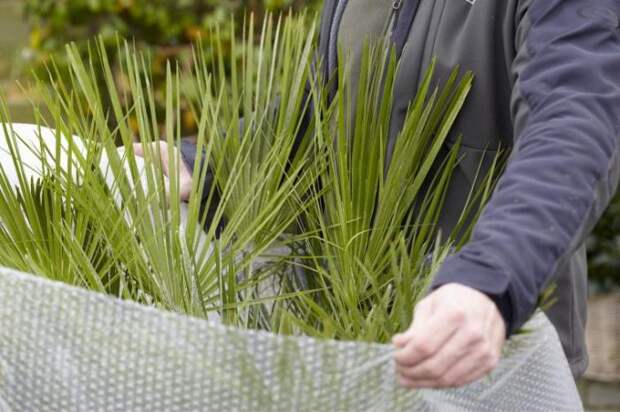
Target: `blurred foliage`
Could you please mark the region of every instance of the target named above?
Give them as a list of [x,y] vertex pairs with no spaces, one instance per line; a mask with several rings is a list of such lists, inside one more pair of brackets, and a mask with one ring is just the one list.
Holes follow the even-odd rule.
[[590,238],[588,244],[590,278],[603,292],[620,286],[620,192],[615,196],[607,210],[597,225]]
[[[88,41],[95,36],[101,36],[108,49],[113,67],[119,67],[115,57],[119,37],[134,41],[140,49],[147,50],[148,63],[151,67],[154,84],[163,88],[167,62],[173,61],[189,71],[192,54],[191,45],[200,39],[207,40],[210,28],[216,25],[222,28],[222,34],[230,39],[231,35],[239,36],[242,32],[245,19],[252,14],[256,21],[262,21],[264,15],[269,12],[275,13],[308,8],[312,11],[318,8],[320,1],[316,0],[25,0],[24,7],[25,15],[31,25],[29,48],[23,55],[30,60],[28,64],[42,80],[47,78],[47,66],[52,60],[59,72],[68,75],[69,71],[64,51],[67,43],[76,42],[84,57],[88,56]],[[181,111],[184,131],[192,135],[196,126],[195,118],[188,105],[184,104]],[[124,79],[118,78],[119,90],[124,88]],[[163,101],[159,101],[159,110],[163,110]],[[160,89],[156,96],[160,99],[163,94]]]

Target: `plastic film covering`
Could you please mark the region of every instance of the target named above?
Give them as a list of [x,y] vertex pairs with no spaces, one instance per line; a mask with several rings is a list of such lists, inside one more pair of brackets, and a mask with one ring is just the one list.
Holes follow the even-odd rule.
[[507,345],[500,365],[488,378],[463,388],[443,391],[412,391],[401,388],[396,384],[391,346],[353,342],[324,341],[305,337],[279,336],[264,332],[241,330],[143,306],[5,269],[0,269],[0,410],[15,411],[394,411],[562,411],[582,410],[582,405],[555,331],[543,314],[537,314],[527,326],[529,333],[513,338]]

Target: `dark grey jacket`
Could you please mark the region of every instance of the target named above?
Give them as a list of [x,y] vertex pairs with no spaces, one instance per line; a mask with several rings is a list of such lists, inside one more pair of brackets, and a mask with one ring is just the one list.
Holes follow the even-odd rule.
[[[337,42],[349,53],[354,67],[358,64],[363,40],[370,36],[382,35],[387,27],[396,43],[403,45],[392,122],[393,136],[401,127],[407,108],[427,67],[434,55],[438,61],[437,81],[443,79],[456,64],[475,73],[476,81],[467,103],[453,130],[463,135],[462,151],[465,156],[454,176],[441,220],[441,228],[451,232],[460,213],[484,153],[502,148],[512,148],[512,153],[506,169],[468,244],[445,262],[434,283],[434,287],[451,282],[458,282],[485,292],[497,302],[512,333],[522,325],[534,311],[540,291],[551,282],[557,283],[557,303],[547,312],[558,332],[574,374],[581,375],[588,365],[584,339],[587,280],[584,241],[614,193],[619,178],[620,90],[620,0],[325,0],[321,30],[320,47],[328,69],[334,69]],[[190,150],[184,150],[185,157],[191,157]]]
[[393,118],[393,136],[401,126],[409,103],[432,57],[438,58],[438,82],[457,64],[475,73],[476,80],[467,104],[454,129],[463,135],[463,159],[450,187],[441,221],[442,228],[448,232],[454,227],[485,150],[513,149],[506,169],[468,244],[445,262],[434,282],[435,287],[452,281],[469,285],[492,296],[498,303],[511,332],[520,327],[533,312],[542,289],[551,282],[557,283],[557,302],[547,313],[558,331],[574,374],[582,375],[587,365],[584,331],[586,312],[587,274],[584,241],[615,191],[620,170],[618,155],[620,126],[620,0],[415,0],[393,1],[371,0],[327,0],[324,7],[320,46],[329,68],[334,69],[337,43],[350,53],[354,67],[358,64],[363,39],[383,34],[387,24],[397,45],[404,38]]

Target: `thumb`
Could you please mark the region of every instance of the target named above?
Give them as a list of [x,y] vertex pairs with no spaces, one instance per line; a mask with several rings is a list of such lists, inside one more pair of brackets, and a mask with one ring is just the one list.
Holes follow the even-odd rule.
[[398,348],[401,348],[405,346],[409,340],[409,337],[405,334],[407,333],[400,333],[395,335],[394,335],[392,339],[392,344]]
[[431,295],[422,300],[415,306],[413,320],[410,326],[405,332],[394,335],[391,342],[398,348],[401,348],[407,345],[419,328],[420,324],[427,321],[432,315],[434,311],[433,296]]
[[142,157],[144,157],[144,151],[141,143],[134,143],[133,146],[133,150],[135,155]]

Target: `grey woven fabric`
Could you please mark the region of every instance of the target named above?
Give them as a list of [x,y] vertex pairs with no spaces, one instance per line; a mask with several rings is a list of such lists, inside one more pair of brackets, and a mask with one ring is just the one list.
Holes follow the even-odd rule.
[[445,391],[409,391],[396,386],[390,345],[326,341],[302,337],[284,337],[262,332],[240,330],[146,307],[5,269],[0,269],[0,411],[386,411],[412,410],[421,411],[471,410],[476,411],[573,411],[582,409],[581,402],[554,329],[541,313],[527,325],[531,333],[510,340],[500,366],[487,379],[464,388]]

